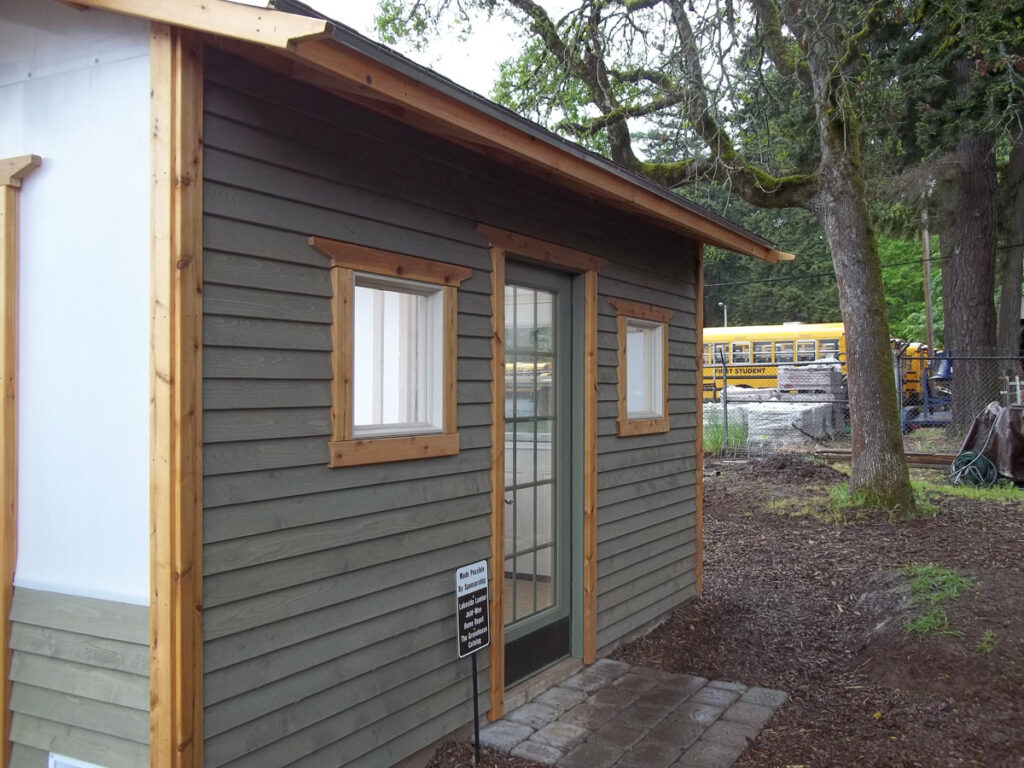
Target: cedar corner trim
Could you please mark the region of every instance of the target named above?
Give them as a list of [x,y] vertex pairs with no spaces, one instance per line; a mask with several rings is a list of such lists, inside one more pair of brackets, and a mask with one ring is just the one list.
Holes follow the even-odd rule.
[[584,346],[583,527],[583,609],[582,624],[583,644],[582,663],[589,665],[596,661],[597,647],[597,337],[598,272],[607,264],[605,259],[539,239],[478,223],[476,228],[487,239],[491,254],[492,367],[491,376],[491,556],[491,643],[488,650],[491,706],[487,717],[493,721],[504,716],[505,673],[504,664],[504,600],[501,579],[504,572],[504,490],[505,463],[504,448],[505,357],[504,338],[505,329],[504,304],[506,255],[545,266],[556,267],[583,277]]
[[17,493],[18,447],[17,412],[18,361],[19,191],[23,180],[42,163],[35,154],[0,159],[0,273],[3,283],[0,299],[0,315],[3,319],[3,332],[0,338],[0,394],[3,404],[3,437],[0,443],[0,494],[3,498],[3,515],[0,533],[0,573],[4,582],[0,586],[0,608],[2,640],[0,647],[0,679],[2,683],[2,707],[0,749],[0,766],[8,766],[11,753],[10,731],[11,723],[11,682],[10,615],[17,556]]
[[154,22],[151,26],[151,251],[150,504],[151,541],[150,562],[150,763],[153,768],[195,768],[202,765],[202,429],[201,425],[202,277],[202,43],[198,36],[188,31]]

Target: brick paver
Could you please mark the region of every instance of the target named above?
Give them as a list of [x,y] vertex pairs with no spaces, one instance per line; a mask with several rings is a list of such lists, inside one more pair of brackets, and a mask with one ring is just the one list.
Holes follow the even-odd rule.
[[481,730],[481,745],[559,768],[729,768],[788,698],[786,692],[725,681],[715,681],[602,659]]

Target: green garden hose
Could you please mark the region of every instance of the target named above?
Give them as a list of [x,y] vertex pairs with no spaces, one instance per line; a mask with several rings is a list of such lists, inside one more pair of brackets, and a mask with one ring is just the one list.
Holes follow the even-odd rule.
[[965,451],[956,457],[951,465],[950,482],[954,485],[964,484],[978,487],[994,485],[998,478],[998,471],[994,463],[979,452]]
[[994,433],[996,424],[995,418],[990,427],[980,451],[963,451],[954,460],[951,465],[950,482],[954,485],[964,484],[979,487],[990,486],[995,484],[999,476],[998,470],[994,463],[982,454],[987,449]]

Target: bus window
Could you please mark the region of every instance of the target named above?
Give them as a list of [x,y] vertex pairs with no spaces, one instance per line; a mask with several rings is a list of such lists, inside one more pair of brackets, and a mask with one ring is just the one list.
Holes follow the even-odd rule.
[[829,357],[838,359],[839,351],[839,339],[824,339],[819,341],[819,348],[821,352],[821,358],[827,358]]
[[750,342],[734,342],[732,345],[732,364],[750,364]]
[[712,363],[710,352],[710,346],[706,342],[703,346],[703,361],[706,366]]
[[775,342],[775,363],[794,363],[794,344],[790,341],[784,342]]
[[797,362],[813,362],[816,358],[816,340],[802,340],[796,342],[797,354]]
[[714,350],[714,355],[713,360],[714,364],[729,363],[729,355],[728,344],[724,343],[715,343],[713,348]]
[[770,364],[772,361],[772,343],[769,341],[755,341],[753,344],[753,362],[756,364]]

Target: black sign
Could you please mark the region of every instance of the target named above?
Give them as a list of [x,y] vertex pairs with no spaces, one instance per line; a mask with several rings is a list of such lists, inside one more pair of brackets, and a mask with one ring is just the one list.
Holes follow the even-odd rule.
[[489,645],[489,611],[487,561],[479,562],[457,568],[455,573],[457,617],[457,633],[458,657],[463,658]]

